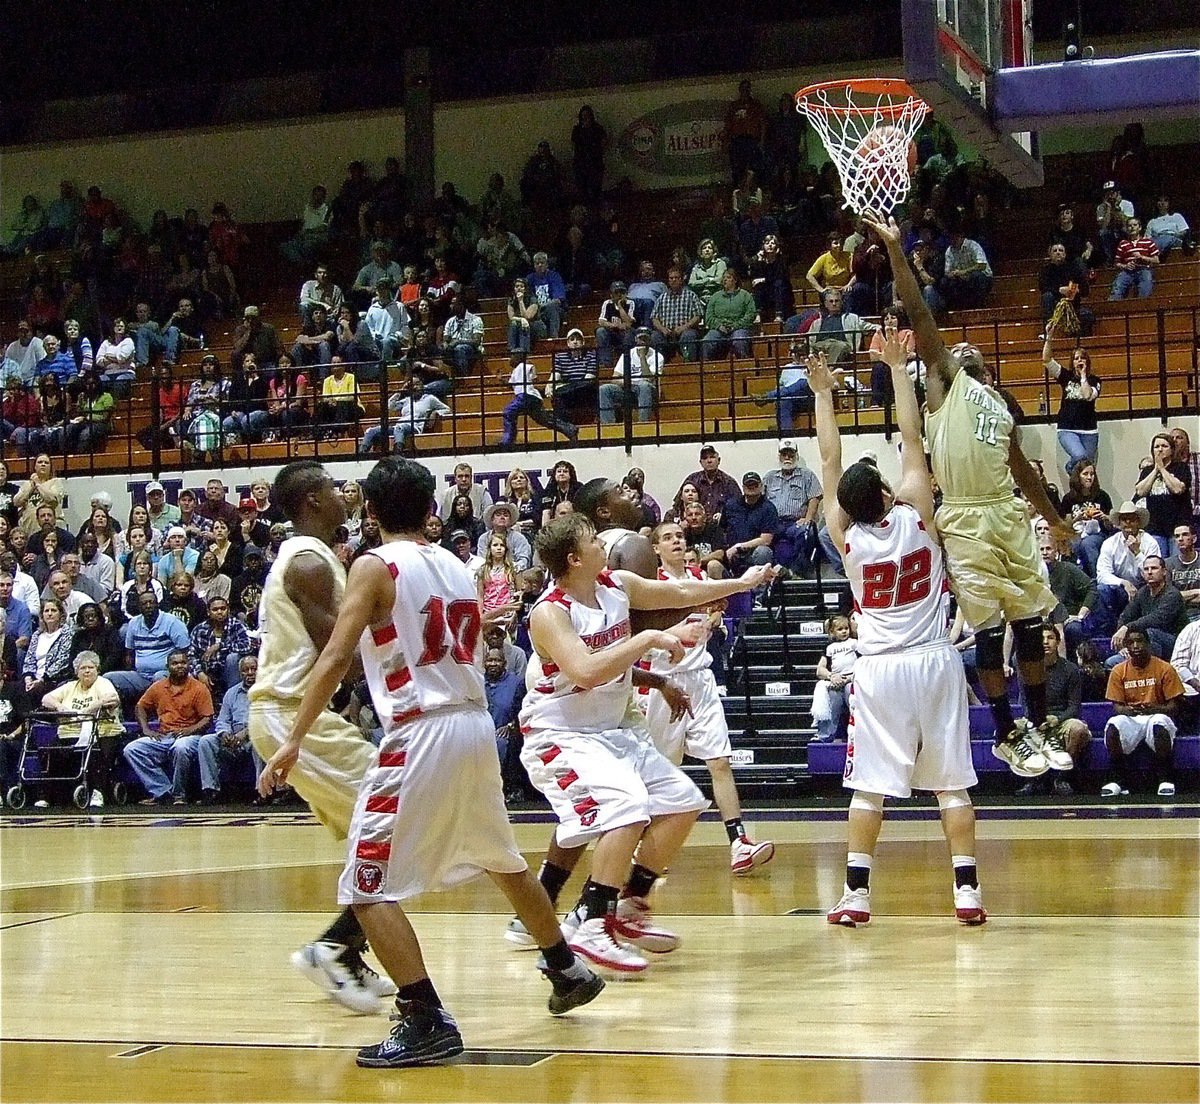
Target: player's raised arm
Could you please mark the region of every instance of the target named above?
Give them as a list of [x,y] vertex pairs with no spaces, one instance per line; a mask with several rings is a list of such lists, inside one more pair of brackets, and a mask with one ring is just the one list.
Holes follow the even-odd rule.
[[944,395],[959,368],[955,361],[951,358],[941,337],[937,323],[924,298],[907,258],[903,252],[901,231],[894,218],[888,218],[886,224],[879,213],[868,211],[863,214],[864,221],[877,232],[887,248],[892,270],[895,289],[913,326],[918,355],[927,367],[926,386],[930,409],[935,410],[940,406]]
[[914,383],[907,370],[907,350],[894,336],[885,340],[882,360],[889,366],[895,397],[895,412],[901,436],[901,476],[896,492],[898,497],[916,508],[927,527],[932,524],[934,504],[928,469],[925,458],[920,413]]
[[566,612],[552,603],[544,602],[535,607],[530,619],[530,634],[536,653],[557,665],[565,677],[577,686],[587,689],[595,688],[622,676],[648,651],[657,648],[668,652],[676,663],[685,652],[678,639],[668,633],[651,630],[643,631],[609,647],[593,652],[584,644]]
[[823,352],[808,357],[807,364],[809,385],[815,396],[815,422],[821,465],[821,482],[825,492],[825,508],[826,524],[830,534],[838,545],[842,544],[848,518],[837,502],[836,490],[843,474],[841,440],[835,414],[833,395],[836,382]]
[[641,610],[681,609],[708,604],[735,594],[755,589],[773,580],[777,570],[771,565],[760,565],[751,568],[740,577],[717,580],[700,580],[689,577],[665,580],[646,579],[625,571],[613,572],[628,594],[631,608]]

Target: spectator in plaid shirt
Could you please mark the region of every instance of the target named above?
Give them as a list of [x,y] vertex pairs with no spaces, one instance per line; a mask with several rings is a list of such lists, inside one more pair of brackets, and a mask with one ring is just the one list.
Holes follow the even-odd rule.
[[1113,283],[1109,301],[1127,298],[1131,292],[1136,290],[1137,297],[1144,298],[1150,296],[1153,286],[1153,268],[1159,265],[1160,260],[1158,247],[1151,238],[1143,234],[1141,221],[1135,217],[1126,220],[1126,235],[1117,246],[1115,262],[1119,270]]
[[244,624],[230,617],[230,605],[228,600],[214,595],[208,603],[208,619],[192,629],[189,651],[189,669],[217,697],[223,695],[226,689],[238,683],[240,677],[238,667],[241,657],[254,651]]
[[651,316],[653,331],[652,344],[665,358],[677,349],[685,362],[695,360],[700,336],[700,327],[704,320],[704,306],[697,294],[685,285],[683,273],[678,267],[671,267],[667,274],[667,291],[658,299]]

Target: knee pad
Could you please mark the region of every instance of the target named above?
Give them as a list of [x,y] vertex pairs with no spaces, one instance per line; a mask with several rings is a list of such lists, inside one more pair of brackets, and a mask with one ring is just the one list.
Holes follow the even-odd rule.
[[871,812],[882,815],[884,804],[884,796],[863,791],[855,790],[850,803],[850,808]]
[[978,668],[985,670],[1002,670],[1004,660],[1003,653],[1004,629],[1002,624],[991,628],[979,631],[975,634],[976,661]]
[[1039,618],[1026,618],[1013,622],[1014,650],[1019,661],[1029,663],[1039,662],[1044,656],[1042,633],[1043,621]]
[[968,793],[964,790],[946,790],[937,792],[936,796],[939,808],[942,812],[958,808],[971,807],[972,803]]

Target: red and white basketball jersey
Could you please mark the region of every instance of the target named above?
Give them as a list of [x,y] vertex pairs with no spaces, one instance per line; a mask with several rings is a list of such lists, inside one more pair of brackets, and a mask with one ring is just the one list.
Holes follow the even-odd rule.
[[[657,674],[681,673],[708,669],[712,662],[712,657],[707,648],[708,634],[706,633],[697,644],[687,649],[682,659],[676,665],[670,662],[669,653],[657,649],[651,653],[650,670]],[[685,574],[690,578],[701,580],[707,577],[698,566],[685,565]],[[661,565],[657,572],[657,577],[661,582],[675,579]]]
[[[529,663],[538,665],[540,673],[525,696],[519,719],[522,731],[542,729],[581,732],[598,732],[622,727],[631,688],[631,668],[626,669],[620,676],[598,687],[586,689],[575,686],[555,664],[535,651]],[[556,586],[547,591],[534,606],[547,602],[554,603],[568,612],[573,627],[590,652],[601,651],[625,640],[631,635],[628,596],[610,571],[604,570],[596,577],[597,608],[582,605]]]
[[949,591],[940,545],[931,537],[915,508],[898,501],[881,522],[875,525],[851,524],[845,535],[844,564],[853,595],[857,619],[859,653],[867,655],[903,650],[908,647],[932,644],[948,639]]
[[385,562],[395,582],[395,595],[390,623],[363,632],[361,649],[365,674],[385,735],[431,710],[475,704],[486,709],[480,650],[481,619],[476,586],[463,562],[445,549],[417,541],[395,541],[368,552]]

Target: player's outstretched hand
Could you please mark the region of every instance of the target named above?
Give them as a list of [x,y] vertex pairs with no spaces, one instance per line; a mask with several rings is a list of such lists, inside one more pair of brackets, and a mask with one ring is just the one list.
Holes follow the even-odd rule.
[[836,389],[836,380],[829,366],[826,353],[822,351],[808,356],[806,363],[810,388],[814,393],[831,392]]
[[751,568],[741,577],[746,589],[756,589],[760,586],[767,585],[774,581],[780,569],[773,565],[759,565]]
[[660,692],[671,710],[670,721],[675,724],[685,716],[692,716],[693,712],[690,698],[686,692],[669,680],[665,680]]
[[901,342],[896,334],[890,334],[885,337],[882,355],[883,362],[893,369],[907,369],[908,351],[906,346]]
[[901,240],[901,231],[894,217],[889,217],[885,220],[884,216],[873,210],[868,209],[862,213],[863,220],[869,226],[874,229],[886,245],[890,246],[894,244],[898,245]]
[[283,785],[298,759],[299,753],[299,746],[286,741],[271,757],[258,778],[257,790],[262,797],[269,797],[275,789]]

